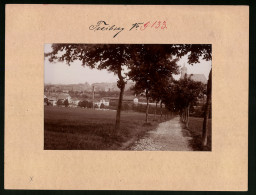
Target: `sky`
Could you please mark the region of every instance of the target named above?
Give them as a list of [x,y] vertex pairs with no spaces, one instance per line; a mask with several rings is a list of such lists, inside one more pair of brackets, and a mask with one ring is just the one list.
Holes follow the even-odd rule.
[[[77,61],[73,62],[70,66],[64,62],[60,62],[52,63],[45,57],[44,68],[44,84],[75,84],[88,82],[89,84],[96,83],[104,82],[108,82],[108,83],[117,81],[117,76],[112,73],[105,70],[99,70],[81,66],[81,62]],[[189,65],[187,62],[187,56],[183,56],[177,63],[181,68],[184,64],[187,68],[187,74],[204,74],[207,79],[211,68],[211,61],[201,60],[199,64]],[[51,52],[51,44],[45,44],[44,52]],[[175,75],[174,78],[178,79],[181,75]]]

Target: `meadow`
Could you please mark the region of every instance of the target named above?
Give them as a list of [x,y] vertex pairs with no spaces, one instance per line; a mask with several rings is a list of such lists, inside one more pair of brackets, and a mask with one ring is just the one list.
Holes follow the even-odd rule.
[[208,121],[208,134],[207,145],[206,147],[202,147],[201,143],[202,137],[203,118],[194,117],[190,117],[189,120],[189,127],[188,129],[193,139],[190,142],[191,147],[196,151],[211,151],[212,145],[212,121],[210,118]]
[[159,123],[164,120],[160,120],[160,116],[158,116],[158,120],[153,120],[153,115],[149,115],[150,124],[145,126],[145,114],[132,111],[121,111],[121,121],[120,130],[118,134],[114,136],[111,134],[114,128],[116,111],[112,110],[98,110],[79,108],[72,108],[45,106],[44,113],[44,149],[47,150],[116,150],[120,149],[124,150],[126,148],[146,132],[155,129]]

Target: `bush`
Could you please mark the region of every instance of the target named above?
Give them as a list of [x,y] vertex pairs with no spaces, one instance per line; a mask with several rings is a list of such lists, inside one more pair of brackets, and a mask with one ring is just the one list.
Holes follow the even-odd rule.
[[88,108],[92,108],[93,107],[93,103],[86,100],[82,101],[81,100],[78,104],[79,107]]
[[87,106],[87,108],[92,108],[93,107],[93,103],[88,101]]
[[62,100],[58,100],[56,104],[59,106],[63,105],[63,101]]
[[104,109],[105,107],[106,106],[102,103],[101,102],[100,109]]
[[68,107],[69,104],[68,99],[66,99],[63,104],[64,104],[65,107]]
[[87,101],[80,101],[78,104],[79,107],[81,107],[85,108],[87,105]]

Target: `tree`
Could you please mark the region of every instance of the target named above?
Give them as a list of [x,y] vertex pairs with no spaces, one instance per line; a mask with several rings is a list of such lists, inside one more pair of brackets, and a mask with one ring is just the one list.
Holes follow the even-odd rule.
[[[178,45],[175,47],[180,48],[175,52],[177,52],[176,55],[180,57],[184,56],[184,55],[188,54],[188,63],[193,65],[195,63],[199,63],[201,58],[207,61],[212,60],[212,46],[208,44],[202,45],[204,44],[198,45],[194,44],[191,44],[187,45]],[[212,86],[211,88],[212,82],[212,68],[210,71],[208,80],[207,85],[207,99],[204,114],[204,118],[202,132],[202,145],[205,146],[207,145],[208,125],[207,127],[208,122],[210,107],[211,107],[212,91]]]
[[79,107],[83,107],[83,108],[87,107],[88,103],[88,101],[84,100],[86,101],[79,101],[78,105]]
[[205,146],[207,145],[208,127],[208,122],[209,114],[210,114],[209,112],[211,108],[212,94],[212,68],[209,75],[209,77],[207,85],[207,99],[205,107],[204,119],[203,124],[202,141],[202,145]]
[[120,127],[120,119],[122,103],[124,90],[126,82],[126,78],[123,72],[124,67],[125,67],[130,59],[129,45],[119,44],[52,44],[52,52],[44,54],[46,55],[44,56],[49,57],[49,61],[52,62],[61,61],[65,61],[69,66],[73,62],[78,60],[82,62],[82,66],[88,66],[92,68],[96,68],[100,70],[105,69],[108,71],[112,72],[118,76],[117,86],[120,90],[118,105],[116,116],[115,131],[117,131]]
[[63,105],[63,101],[59,99],[56,104],[58,105],[56,106],[59,106]]
[[63,103],[65,107],[68,107],[69,104],[68,99],[65,99]]
[[[150,93],[150,98],[151,96],[152,100],[156,102],[156,109],[154,110],[157,110],[157,105],[159,101],[160,103],[160,117],[162,118],[163,113],[162,106],[162,105],[165,101],[165,104],[169,104],[170,106],[172,99],[172,87],[171,89],[170,84],[173,80],[173,78],[171,76],[169,79],[161,79],[157,81],[153,84],[152,89]],[[172,109],[169,108],[170,112]]]
[[44,99],[44,103],[46,103],[46,105],[50,105],[49,104],[48,98],[45,97]]
[[139,47],[136,45],[131,56],[133,61],[134,62],[130,65],[131,69],[128,74],[129,78],[135,82],[135,86],[133,88],[134,91],[138,93],[144,92],[146,97],[147,102],[146,113],[146,117],[145,121],[148,122],[149,100],[153,91],[154,87],[156,87],[156,83],[160,83],[169,80],[172,76],[172,74],[178,74],[178,68],[176,63],[179,59],[172,59],[172,55],[165,45],[140,45]]
[[183,123],[184,121],[188,129],[189,121],[190,107],[194,105],[196,105],[198,98],[202,98],[203,96],[204,86],[201,82],[197,82],[192,80],[188,76],[187,78],[186,74],[184,78],[177,81],[174,81],[173,87],[174,105],[176,109],[179,109]]
[[93,106],[93,102],[89,101],[87,103],[87,108],[92,108]]
[[101,102],[100,109],[104,109],[105,107],[106,106],[102,103]]

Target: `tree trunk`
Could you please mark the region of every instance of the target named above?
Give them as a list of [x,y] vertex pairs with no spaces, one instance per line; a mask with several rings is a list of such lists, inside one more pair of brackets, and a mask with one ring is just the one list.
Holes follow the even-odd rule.
[[185,109],[185,125],[187,122],[188,117],[187,114],[187,106]]
[[149,105],[149,101],[148,92],[146,89],[146,97],[147,101],[146,112],[146,123],[148,123],[148,115]]
[[181,109],[180,112],[181,120],[183,123],[183,113]]
[[120,118],[122,106],[123,95],[124,91],[124,87],[120,89],[120,91],[118,105],[116,116],[116,119],[115,130],[119,130],[120,126]]
[[182,122],[185,123],[186,118],[185,113],[185,109],[183,109],[182,112]]
[[162,120],[162,102],[161,100],[160,107],[160,114]]
[[208,127],[208,123],[209,113],[211,105],[211,101],[212,91],[211,87],[212,83],[212,68],[209,75],[209,77],[207,85],[207,99],[205,107],[204,118],[203,124],[202,137],[202,145],[205,146],[207,145]]
[[117,85],[120,90],[118,105],[117,110],[116,116],[115,131],[118,131],[120,128],[120,118],[122,106],[123,95],[124,93],[125,83],[121,74],[121,65],[120,68],[118,71],[118,75],[119,79],[117,83]]
[[183,121],[185,124],[186,120],[186,109],[185,107],[183,111],[184,115],[184,121]]
[[190,105],[188,105],[186,113],[187,117],[186,124],[186,128],[188,128],[189,124],[189,113]]
[[181,121],[183,122],[183,110],[180,110]]
[[187,119],[187,109],[185,107],[184,112],[184,117],[185,115],[184,119],[184,123],[186,123]]
[[154,115],[154,121],[156,119],[157,109],[157,101],[156,104]]

